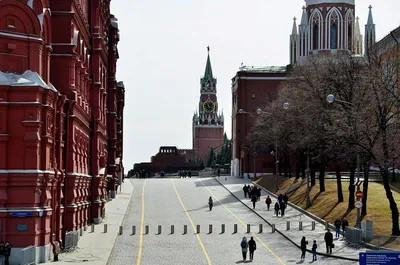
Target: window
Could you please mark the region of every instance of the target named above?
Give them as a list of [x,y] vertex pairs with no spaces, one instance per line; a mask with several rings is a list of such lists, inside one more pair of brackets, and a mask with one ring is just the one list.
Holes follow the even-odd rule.
[[319,28],[317,24],[316,23],[313,29],[313,50],[317,50],[319,47],[318,48],[319,38]]
[[331,27],[331,49],[337,49],[337,28],[336,24],[333,24]]

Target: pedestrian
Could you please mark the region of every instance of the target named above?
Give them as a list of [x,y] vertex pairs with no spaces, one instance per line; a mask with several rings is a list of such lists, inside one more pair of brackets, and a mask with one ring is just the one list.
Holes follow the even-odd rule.
[[280,203],[283,202],[283,194],[279,194],[278,199],[278,200]]
[[188,171],[184,170],[184,178],[188,177],[187,176],[187,172]]
[[249,189],[250,188],[246,185],[244,185],[243,189],[244,193],[244,197],[247,198],[248,193]]
[[0,260],[3,260],[3,258],[5,255],[5,250],[4,241],[1,241],[0,244]]
[[261,188],[256,188],[257,194],[257,200],[260,201],[261,195]]
[[4,247],[5,251],[4,249],[4,257],[5,257],[4,261],[4,265],[9,265],[9,258],[11,254],[11,246],[9,242],[7,240]]
[[220,177],[220,167],[219,169],[218,167],[217,172],[218,177]]
[[211,211],[213,207],[213,200],[211,196],[210,195],[208,202],[209,206],[209,210]]
[[251,200],[253,204],[253,209],[255,209],[255,205],[257,201],[257,197],[254,193],[251,197]]
[[346,228],[349,224],[346,218],[343,218],[342,220],[342,224],[343,238],[345,237],[345,232]]
[[283,200],[286,206],[287,206],[288,200],[288,196],[286,192],[283,197]]
[[266,202],[267,206],[268,212],[270,208],[270,204],[272,203],[271,197],[270,199],[270,196],[267,196],[266,201],[265,199],[265,204]]
[[281,201],[280,201],[279,205],[282,218],[283,217],[285,213],[285,210],[286,206],[283,200]]
[[316,240],[313,241],[312,250],[312,256],[313,254],[312,259],[312,261],[317,261],[317,257],[316,253],[317,245]]
[[247,238],[245,237],[243,237],[241,242],[240,244],[242,252],[243,262],[247,261],[246,260],[247,253],[248,249],[248,245]]
[[188,173],[189,178],[193,177],[192,176],[192,173],[190,169]]
[[324,238],[326,245],[327,254],[332,254],[333,237],[333,235],[330,231],[330,229],[328,229],[328,230],[325,234]]
[[248,242],[250,259],[252,261],[254,256],[254,252],[256,249],[256,243],[254,239],[253,238],[252,236],[251,238]]
[[301,252],[302,252],[301,256],[301,260],[304,260],[305,259],[305,255],[307,247],[308,241],[305,240],[307,239],[303,236],[301,240]]
[[279,208],[279,204],[278,200],[275,204],[274,208],[275,210],[276,217],[278,217],[279,210],[280,206]]
[[338,219],[336,219],[334,223],[336,229],[336,233],[335,235],[337,239],[340,237],[340,233],[341,221]]

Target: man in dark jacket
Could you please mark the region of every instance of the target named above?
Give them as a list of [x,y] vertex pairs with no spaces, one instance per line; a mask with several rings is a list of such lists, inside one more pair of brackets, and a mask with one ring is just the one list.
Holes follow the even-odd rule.
[[5,244],[4,250],[5,248],[4,255],[5,258],[4,263],[5,265],[9,265],[9,258],[11,254],[11,246],[8,241]]
[[243,189],[245,198],[247,198],[248,190],[249,192],[249,187],[246,185],[244,185]]
[[330,231],[330,229],[328,229],[328,230],[325,234],[324,238],[326,245],[327,254],[332,254],[333,235]]
[[252,236],[251,238],[248,242],[250,257],[251,262],[253,260],[254,252],[256,249],[256,243],[254,239],[253,238]]
[[4,243],[2,240],[0,243],[0,261],[2,259],[5,253],[5,248]]
[[338,238],[340,237],[340,235],[341,221],[338,219],[336,219],[334,223],[336,230],[336,232],[335,237]]
[[253,209],[255,209],[255,206],[257,201],[257,197],[254,193],[252,196],[251,194],[251,200],[253,204]]

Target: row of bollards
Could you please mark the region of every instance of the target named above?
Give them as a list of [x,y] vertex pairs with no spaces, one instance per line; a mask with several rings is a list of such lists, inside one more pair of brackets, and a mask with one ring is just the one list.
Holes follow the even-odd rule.
[[[247,233],[251,233],[251,225],[247,223],[246,227],[246,231]],[[290,230],[291,228],[291,222],[287,220],[286,225],[286,230]],[[303,223],[304,222],[300,221],[299,222],[298,230],[301,231],[303,230]],[[162,234],[162,226],[158,224],[158,228],[157,233],[158,235]],[[208,232],[209,234],[213,233],[213,225],[209,224]],[[233,232],[234,234],[238,232],[238,225],[234,224],[233,228]],[[225,232],[225,224],[221,224],[221,230],[220,234],[226,233]],[[170,234],[174,234],[175,232],[174,225],[170,225]],[[108,231],[108,225],[104,223],[103,233],[107,233]],[[316,222],[312,220],[311,226],[311,230],[315,230]],[[200,225],[196,225],[196,233],[199,234],[201,233]],[[145,228],[144,234],[149,234],[149,225],[146,225]],[[119,226],[119,230],[117,234],[122,235],[123,231],[123,226]],[[132,231],[131,235],[135,235],[136,233],[136,226],[132,226]],[[272,231],[270,232],[274,233],[276,230],[276,226],[275,224],[271,224]],[[263,224],[259,224],[259,233],[263,233]],[[183,234],[187,234],[187,225],[183,225]],[[91,223],[91,232],[93,233],[95,229],[95,225]],[[325,230],[329,228],[329,224],[330,223],[326,222],[325,226]],[[86,232],[86,226],[84,229],[85,229]]]

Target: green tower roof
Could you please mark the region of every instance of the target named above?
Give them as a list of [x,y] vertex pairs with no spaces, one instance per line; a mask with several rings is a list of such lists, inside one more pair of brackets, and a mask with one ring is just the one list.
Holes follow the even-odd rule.
[[204,77],[202,77],[206,80],[213,80],[212,68],[211,65],[210,56],[209,54],[210,50],[209,45],[207,48],[208,52],[207,61],[205,71]]

